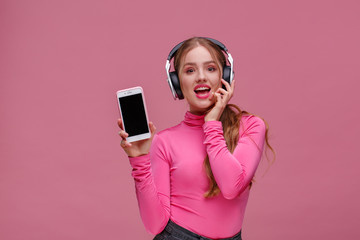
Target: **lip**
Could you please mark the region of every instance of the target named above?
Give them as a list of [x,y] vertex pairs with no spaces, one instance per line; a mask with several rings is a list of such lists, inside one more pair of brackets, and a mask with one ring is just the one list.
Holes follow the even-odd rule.
[[[196,85],[194,89],[194,94],[195,92],[196,97],[200,99],[205,99],[209,97],[210,95],[211,89],[211,87],[209,85],[205,84],[198,84],[200,85]],[[210,91],[208,93],[204,94],[197,94],[195,91],[196,90],[199,88],[202,88],[200,87],[205,87],[210,89]]]

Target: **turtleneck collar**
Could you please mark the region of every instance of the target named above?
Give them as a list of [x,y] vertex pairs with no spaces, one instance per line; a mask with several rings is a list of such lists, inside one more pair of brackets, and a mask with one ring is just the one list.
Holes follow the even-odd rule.
[[202,127],[205,121],[204,120],[205,115],[197,115],[193,114],[188,111],[187,111],[184,118],[184,123],[189,126],[195,126]]

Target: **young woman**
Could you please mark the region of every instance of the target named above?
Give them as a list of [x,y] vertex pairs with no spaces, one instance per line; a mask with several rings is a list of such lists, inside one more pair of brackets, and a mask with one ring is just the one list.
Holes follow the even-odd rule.
[[170,53],[168,60],[174,59],[175,72],[168,73],[169,79],[174,96],[185,99],[189,106],[189,111],[185,113],[184,120],[179,124],[155,134],[155,128],[153,124],[149,124],[152,134],[151,139],[130,143],[126,141],[127,133],[123,130],[121,118],[117,121],[120,128],[119,134],[122,138],[121,145],[129,157],[136,188],[136,192],[142,219],[146,228],[150,233],[157,234],[154,239],[229,239],[240,240],[244,215],[252,180],[261,158],[265,141],[267,145],[267,127],[263,120],[239,109],[236,105],[228,104],[234,93],[235,82],[232,78],[233,74],[232,69],[227,64],[224,52],[231,58],[224,45],[213,39],[195,37],[178,44]]

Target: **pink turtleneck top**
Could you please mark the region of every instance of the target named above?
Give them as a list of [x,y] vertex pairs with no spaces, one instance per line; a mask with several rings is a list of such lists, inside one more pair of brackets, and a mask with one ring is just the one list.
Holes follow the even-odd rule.
[[[232,237],[241,230],[246,206],[249,195],[249,184],[255,173],[262,155],[265,135],[265,124],[260,118],[250,115],[241,116],[240,125],[240,132],[238,144],[233,153],[229,153],[223,134],[221,121],[212,121],[204,122],[204,116],[198,116],[187,112],[184,119],[180,124],[162,131],[155,135],[149,154],[136,157],[128,158],[133,169],[132,174],[135,181],[136,193],[142,219],[147,231],[153,234],[158,234],[164,229],[169,219],[181,226],[200,235],[214,239]],[[209,180],[205,172],[204,160],[208,154],[213,174],[221,191],[220,195],[210,198],[205,198],[204,194],[209,188]]]

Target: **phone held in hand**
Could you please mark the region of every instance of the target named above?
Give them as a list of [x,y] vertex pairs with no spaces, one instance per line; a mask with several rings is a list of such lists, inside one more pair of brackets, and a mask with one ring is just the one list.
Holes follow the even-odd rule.
[[136,87],[117,91],[117,95],[119,106],[121,118],[123,122],[123,128],[129,135],[126,140],[129,142],[132,142],[150,138],[151,134],[149,127],[144,96],[142,87]]

